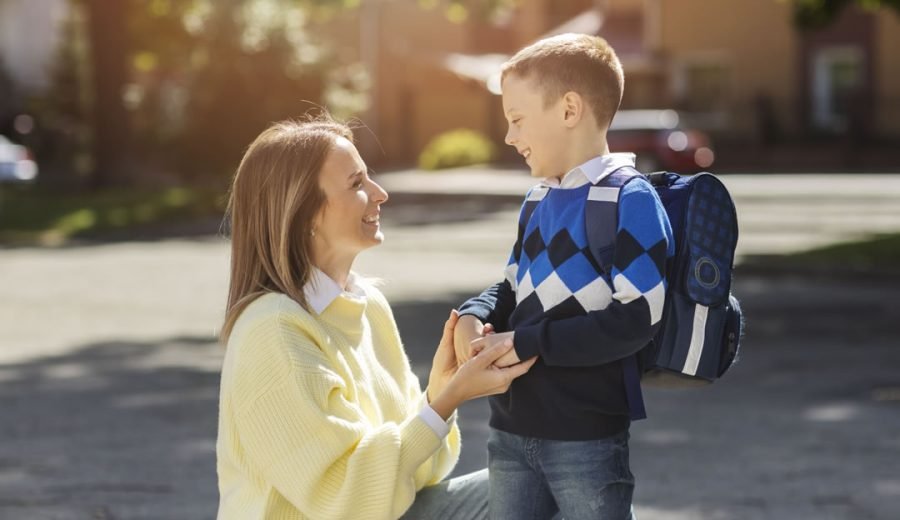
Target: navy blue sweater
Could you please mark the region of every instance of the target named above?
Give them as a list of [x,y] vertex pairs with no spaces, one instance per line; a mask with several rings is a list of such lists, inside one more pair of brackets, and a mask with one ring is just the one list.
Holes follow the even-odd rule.
[[584,212],[590,183],[572,188],[546,188],[529,221],[521,226],[507,269],[507,279],[466,302],[459,311],[493,324],[498,332],[515,331],[515,349],[520,360],[540,356],[529,372],[513,382],[507,393],[490,398],[492,427],[515,434],[546,439],[581,440],[604,438],[626,429],[630,423],[621,360],[634,354],[650,342],[660,322],[666,289],[665,261],[675,253],[671,226],[656,192],[645,179],[636,178],[624,186],[619,197],[618,220],[612,271],[603,273],[588,248]]

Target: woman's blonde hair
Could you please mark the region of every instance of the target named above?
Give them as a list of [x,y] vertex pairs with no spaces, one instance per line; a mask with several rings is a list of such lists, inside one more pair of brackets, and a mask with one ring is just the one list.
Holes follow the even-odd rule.
[[319,186],[319,174],[336,139],[341,137],[354,141],[350,127],[332,120],[327,114],[306,120],[275,123],[259,135],[246,151],[232,183],[225,223],[230,222],[231,250],[230,283],[224,322],[220,337],[225,343],[239,315],[250,303],[263,294],[277,292],[287,295],[309,311],[303,288],[310,278],[312,263],[312,237],[314,221],[325,203],[325,195]]

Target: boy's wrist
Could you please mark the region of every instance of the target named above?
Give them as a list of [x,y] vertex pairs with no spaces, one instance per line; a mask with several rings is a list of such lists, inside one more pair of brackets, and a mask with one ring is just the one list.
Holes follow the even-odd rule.
[[470,330],[478,332],[483,328],[483,321],[476,316],[471,314],[459,315],[459,317],[455,329],[460,330],[468,331]]

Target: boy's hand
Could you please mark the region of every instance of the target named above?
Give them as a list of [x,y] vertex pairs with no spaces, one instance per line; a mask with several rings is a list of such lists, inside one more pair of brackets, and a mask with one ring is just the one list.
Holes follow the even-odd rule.
[[458,365],[462,365],[476,354],[471,349],[471,343],[475,340],[493,332],[493,326],[490,324],[484,324],[476,317],[469,315],[459,317],[454,329],[454,348]]
[[[475,355],[485,349],[490,347],[495,344],[502,343],[507,340],[514,342],[514,332],[506,332],[502,333],[490,334],[472,341],[471,345],[471,349]],[[513,348],[494,361],[494,366],[502,368],[514,365],[521,362]]]
[[502,356],[494,362],[494,365],[498,367],[503,368],[517,364],[521,362],[521,361],[517,355],[515,349],[511,349],[511,350]]

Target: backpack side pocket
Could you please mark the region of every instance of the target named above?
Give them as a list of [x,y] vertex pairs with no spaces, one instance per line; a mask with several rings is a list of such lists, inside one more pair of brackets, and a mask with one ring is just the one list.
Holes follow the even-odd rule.
[[729,295],[729,301],[726,307],[725,325],[722,338],[721,357],[719,364],[717,377],[721,377],[732,365],[738,361],[738,356],[741,339],[743,335],[744,323],[744,319],[741,307],[739,301],[733,295]]

